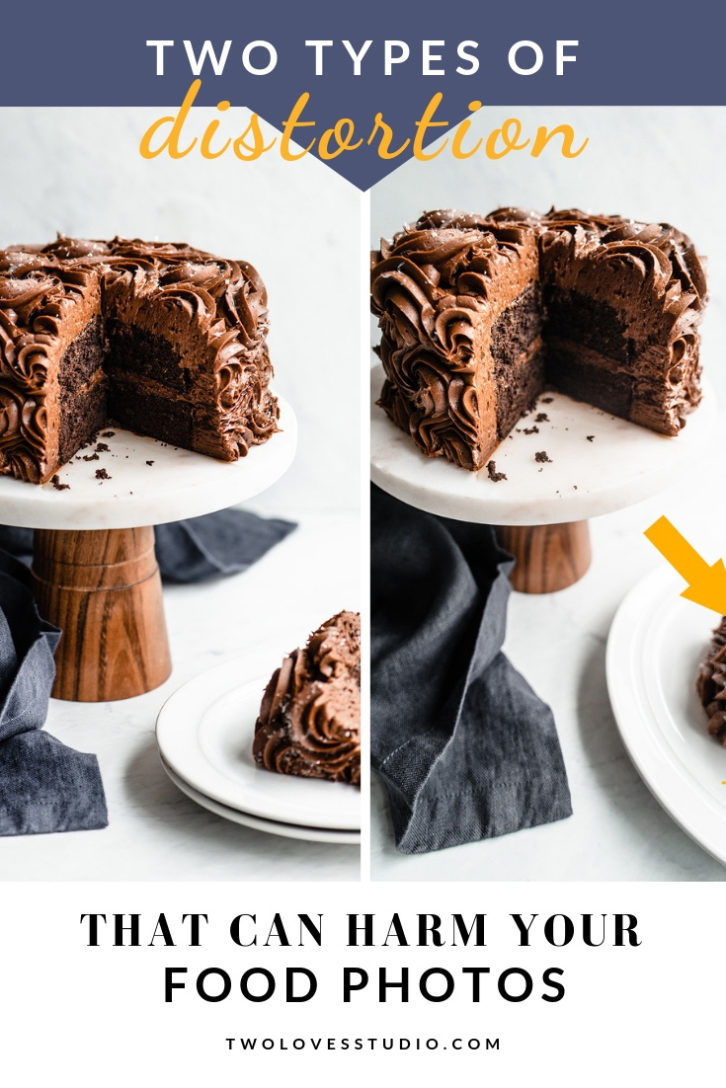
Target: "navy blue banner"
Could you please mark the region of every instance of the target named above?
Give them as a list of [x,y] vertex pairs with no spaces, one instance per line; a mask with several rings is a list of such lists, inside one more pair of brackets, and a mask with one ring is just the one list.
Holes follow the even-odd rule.
[[[13,4],[2,13],[0,106],[147,106],[159,108],[159,122],[144,144],[147,155],[236,155],[241,161],[271,153],[293,158],[301,145],[364,190],[425,147],[482,105],[712,105],[726,102],[721,5],[703,2],[646,4],[630,0],[490,3],[485,0],[374,0],[355,6],[332,0],[295,4],[278,0],[201,3],[188,0],[127,0],[122,4],[70,2]],[[459,133],[458,154],[495,154],[518,136],[516,126],[493,134],[491,144],[472,152],[465,128]],[[248,107],[282,132],[272,148],[239,107]],[[211,132],[197,118],[199,105],[216,110]]]

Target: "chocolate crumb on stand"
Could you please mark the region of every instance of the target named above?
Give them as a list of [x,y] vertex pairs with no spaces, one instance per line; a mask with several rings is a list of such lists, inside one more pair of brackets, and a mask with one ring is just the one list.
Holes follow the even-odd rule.
[[493,482],[496,483],[507,479],[506,473],[498,472],[496,468],[496,463],[494,460],[490,460],[487,465],[488,478]]
[[539,451],[535,453],[535,461],[540,464],[553,463],[549,457],[546,451]]
[[105,468],[98,468],[95,473],[95,478],[101,481],[105,480],[109,480],[113,477],[110,476]]

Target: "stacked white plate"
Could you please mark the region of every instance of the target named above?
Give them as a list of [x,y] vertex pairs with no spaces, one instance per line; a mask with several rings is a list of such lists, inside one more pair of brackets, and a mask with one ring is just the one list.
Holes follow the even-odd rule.
[[252,755],[254,728],[263,692],[272,670],[257,673],[254,660],[240,662],[237,658],[208,671],[182,686],[166,701],[157,718],[156,736],[164,769],[174,784],[195,802],[223,818],[265,832],[292,838],[352,845],[360,841],[360,790],[349,785],[271,773],[256,765]]

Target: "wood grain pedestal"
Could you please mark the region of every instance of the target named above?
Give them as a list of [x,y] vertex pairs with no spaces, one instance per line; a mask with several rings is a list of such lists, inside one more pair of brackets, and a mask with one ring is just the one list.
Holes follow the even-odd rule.
[[56,679],[51,695],[59,699],[89,702],[124,699],[150,691],[166,681],[172,669],[163,606],[160,575],[155,555],[153,527],[126,529],[90,530],[36,530],[32,578],[41,616],[63,629],[56,655]]
[[514,556],[515,564],[510,575],[512,587],[521,592],[536,594],[552,592],[568,587],[578,581],[588,570],[591,560],[591,554],[588,521],[582,521],[536,526],[496,526],[497,537],[502,546]]

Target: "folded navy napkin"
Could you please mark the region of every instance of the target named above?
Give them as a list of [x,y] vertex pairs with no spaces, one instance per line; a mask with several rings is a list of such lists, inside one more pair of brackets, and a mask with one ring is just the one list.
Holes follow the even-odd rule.
[[397,849],[405,853],[423,853],[555,821],[571,815],[569,787],[552,713],[500,651],[505,635],[511,557],[498,546],[493,528],[440,518],[412,508],[373,487],[371,507],[372,525],[372,764],[387,788]]
[[[0,591],[0,835],[93,829],[108,826],[104,789],[96,757],[69,748],[43,730],[55,671],[53,655],[61,632],[40,617],[31,592],[27,564],[32,559],[33,530],[0,525]],[[156,552],[163,579],[187,584],[214,576],[243,572],[292,531],[295,524],[232,509],[155,528]]]
[[53,655],[60,636],[59,630],[40,618],[29,585],[27,569],[5,553],[0,552],[0,835],[9,835],[102,828],[107,825],[106,803],[96,756],[73,750],[42,730],[55,673]]

